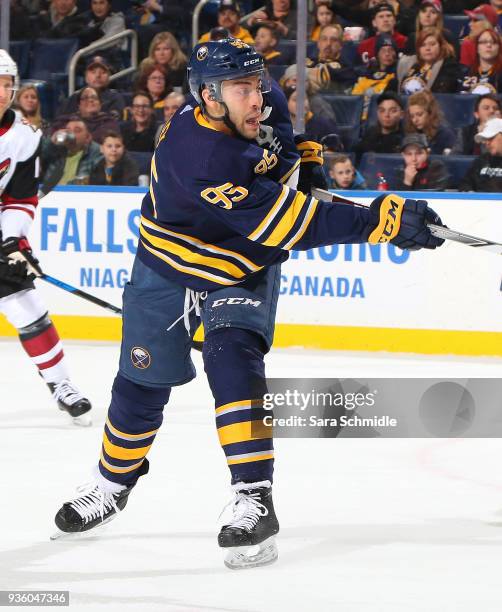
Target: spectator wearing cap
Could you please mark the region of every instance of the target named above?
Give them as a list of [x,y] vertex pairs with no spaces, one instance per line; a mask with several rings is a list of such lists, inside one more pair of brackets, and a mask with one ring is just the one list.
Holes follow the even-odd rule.
[[160,32],[154,36],[150,44],[148,57],[141,62],[139,68],[139,76],[152,66],[156,64],[162,67],[171,87],[182,87],[185,83],[186,78],[187,58],[181,49],[177,39],[174,35],[169,32]]
[[322,89],[324,92],[335,93],[350,93],[352,87],[357,79],[357,75],[352,65],[344,60],[342,56],[343,42],[343,32],[341,26],[334,24],[322,27],[317,43],[318,53],[316,61],[312,60],[308,61],[309,71],[309,79],[314,90]]
[[424,90],[429,90],[436,93],[457,93],[462,75],[462,70],[455,57],[455,52],[453,48],[446,40],[441,32],[435,28],[425,28],[418,33],[416,42],[417,50],[416,55],[404,56],[399,59],[397,69],[397,92],[409,95]]
[[402,124],[402,120],[404,115],[404,106],[402,101],[396,93],[392,92],[385,92],[377,98],[377,122],[367,128],[360,142],[356,147],[356,151],[359,156],[366,152],[385,153],[399,153],[402,139],[404,135]]
[[439,160],[429,160],[430,151],[426,136],[423,134],[416,133],[407,135],[403,140],[401,146],[401,154],[404,161],[404,167],[397,169],[395,183],[391,188],[404,191],[425,190],[429,190],[442,191],[448,187],[449,179],[449,174],[445,165]]
[[[111,71],[110,67],[106,61],[102,56],[94,56],[88,63],[85,72],[85,79],[86,85],[92,87],[98,91],[101,103],[101,107],[102,111],[114,115],[117,119],[121,118],[124,110],[125,104],[123,96],[117,91],[109,87]],[[79,92],[75,92],[67,100],[62,103],[57,113],[59,115],[66,115],[78,112],[79,98]]]
[[105,133],[100,149],[103,158],[92,168],[89,179],[89,184],[94,185],[108,185],[131,186],[138,185],[139,170],[136,162],[126,150],[123,138],[119,131],[109,131]]
[[466,66],[471,67],[475,64],[477,49],[475,41],[480,33],[486,30],[496,29],[498,23],[499,17],[496,10],[490,5],[486,4],[482,4],[473,10],[464,10],[464,12],[470,19],[469,23],[470,31],[469,35],[462,40],[460,48],[460,63]]
[[[245,23],[246,27],[253,28],[262,22],[269,22],[274,23],[279,33],[282,38],[295,40],[296,36],[297,18],[296,11],[292,5],[292,0],[267,0],[264,8],[254,11],[247,19]],[[307,16],[307,32],[311,32],[313,21],[310,12]]]
[[[307,94],[304,99],[304,117],[305,127],[304,134],[310,139],[319,142],[325,136],[332,133],[336,133],[337,127],[335,122],[320,115],[316,115],[311,111],[309,98]],[[284,91],[288,104],[288,108],[290,115],[292,124],[295,125],[297,112],[297,92],[296,88],[289,88]]]
[[474,63],[470,68],[465,67],[465,75],[462,81],[461,88],[462,93],[482,94],[491,92],[496,93],[502,92],[502,42],[501,37],[497,30],[488,29],[483,31],[473,40],[476,48],[476,54]]
[[[254,40],[249,30],[240,25],[240,18],[241,14],[239,4],[231,0],[221,0],[218,9],[217,21],[219,27],[226,28],[230,33],[233,38],[239,39],[248,44],[253,44]],[[200,36],[199,43],[208,42],[210,39],[210,33],[208,32]]]
[[[112,12],[112,0],[91,0],[90,6],[90,10],[84,13],[86,23],[84,29],[79,35],[82,45],[86,46],[97,40],[103,39],[125,31],[126,28],[124,16],[121,12]],[[118,62],[117,54],[121,48],[127,49],[127,42],[122,41],[118,43],[111,43],[111,47],[106,47],[106,54],[112,53],[113,58]]]
[[52,0],[48,13],[39,14],[36,21],[36,26],[39,37],[48,38],[55,38],[78,37],[85,26],[85,16],[77,10],[77,0]]
[[447,41],[455,50],[458,55],[459,47],[459,42],[458,38],[454,36],[450,30],[444,28],[443,12],[443,8],[441,0],[422,0],[418,9],[415,22],[415,31],[409,34],[407,43],[404,52],[407,55],[414,55],[416,47],[416,35],[425,28],[433,27],[441,31]]
[[475,140],[486,147],[487,152],[479,156],[472,164],[464,177],[461,181],[459,187],[459,191],[494,192],[502,192],[502,118],[491,118],[486,123],[482,131],[476,135]]
[[409,6],[411,2],[401,2],[398,0],[369,0],[365,8],[360,8],[361,3],[355,0],[332,0],[331,5],[333,11],[340,17],[354,24],[360,25],[368,30],[372,34],[374,33],[372,23],[375,8],[381,4],[385,4],[389,5],[393,8],[396,18],[396,30],[402,34],[407,35],[414,30],[415,16],[415,10],[413,6]]
[[278,49],[279,35],[275,26],[269,23],[263,23],[258,26],[254,32],[254,47],[263,57],[265,65],[286,65],[290,63],[289,58],[285,57],[284,53]]
[[476,101],[473,114],[475,120],[471,125],[465,126],[462,130],[462,138],[461,153],[465,155],[478,155],[482,153],[481,144],[475,141],[475,136],[484,129],[486,122],[493,117],[502,118],[502,107],[500,99],[494,94],[490,93],[478,97]]
[[[101,145],[105,133],[111,130],[115,131],[119,130],[119,123],[115,116],[110,113],[104,112],[102,108],[99,91],[92,87],[88,86],[80,90],[77,95],[78,109],[77,114],[85,123],[90,133],[93,140]],[[68,120],[68,116],[62,116],[53,121],[52,126],[53,130],[59,128],[61,124]]]
[[382,93],[396,77],[397,61],[397,46],[394,39],[389,34],[380,34],[377,38],[375,47],[376,51],[376,56],[374,61],[370,63],[364,74],[360,77],[352,90],[352,95],[372,95]]
[[131,108],[131,119],[121,124],[120,129],[126,149],[130,151],[147,152],[153,152],[157,128],[153,105],[153,101],[149,93],[145,91],[138,91],[133,98]]
[[437,101],[429,90],[424,90],[414,94],[409,97],[408,104],[405,115],[404,127],[406,134],[418,133],[426,135],[432,154],[448,154],[456,147],[457,139],[456,133],[448,126],[443,123],[443,115]]
[[502,0],[490,0],[490,5],[494,8],[497,13],[498,17],[498,27],[499,31],[502,31]]
[[394,8],[391,4],[383,3],[385,4],[378,4],[373,10],[372,26],[376,34],[362,41],[357,48],[357,52],[363,63],[367,63],[376,57],[376,40],[378,35],[383,34],[391,36],[394,40],[399,50],[403,50],[406,47],[407,37],[396,31],[396,16]]

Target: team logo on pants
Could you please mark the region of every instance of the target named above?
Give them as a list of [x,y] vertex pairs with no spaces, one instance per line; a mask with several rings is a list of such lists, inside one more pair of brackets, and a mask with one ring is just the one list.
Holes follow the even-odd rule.
[[133,347],[131,350],[131,359],[133,366],[139,369],[147,369],[151,364],[151,357],[148,351],[141,347]]

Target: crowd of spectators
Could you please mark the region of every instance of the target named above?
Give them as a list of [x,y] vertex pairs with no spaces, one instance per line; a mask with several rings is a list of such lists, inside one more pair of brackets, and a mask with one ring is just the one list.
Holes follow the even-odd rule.
[[[367,189],[380,173],[377,162],[363,177],[366,155],[394,154],[399,161],[382,183],[390,189],[502,191],[502,41],[502,0],[369,0],[309,0],[307,83],[304,109],[305,135],[324,144],[328,180],[335,189]],[[42,194],[59,184],[136,185],[140,179],[141,155],[151,153],[164,123],[189,99],[185,70],[191,46],[191,16],[196,0],[139,0],[133,3],[114,0],[11,0],[11,40],[74,37],[81,48],[130,28],[137,30],[140,56],[138,70],[128,79],[110,80],[112,75],[127,65],[127,41],[110,41],[79,67],[79,90],[61,100],[53,117],[43,117],[38,85],[24,84],[17,93],[16,106],[28,121],[43,131],[42,162]],[[203,16],[200,42],[232,36],[254,45],[285,92],[291,117],[296,121],[296,8],[294,0],[244,1],[220,0],[214,14]],[[472,114],[459,125],[452,124],[447,104],[439,98],[443,95],[472,97]],[[344,112],[332,101],[341,95],[363,100],[356,123],[349,125]],[[448,156],[476,156],[460,182],[450,180]]]

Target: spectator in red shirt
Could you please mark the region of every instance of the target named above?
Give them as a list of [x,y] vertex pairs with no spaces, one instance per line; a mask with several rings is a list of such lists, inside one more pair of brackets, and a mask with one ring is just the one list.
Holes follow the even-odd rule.
[[357,51],[363,62],[367,63],[376,57],[376,39],[379,34],[387,34],[392,36],[399,50],[403,50],[407,42],[407,37],[401,34],[395,30],[396,24],[396,18],[393,6],[389,4],[380,4],[375,7],[373,13],[372,26],[375,31],[375,35],[363,40],[359,45]]

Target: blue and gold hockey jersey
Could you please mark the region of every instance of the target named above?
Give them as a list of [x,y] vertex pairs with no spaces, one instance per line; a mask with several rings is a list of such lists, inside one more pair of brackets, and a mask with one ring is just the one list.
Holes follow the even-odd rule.
[[198,291],[211,290],[237,284],[264,267],[287,260],[289,249],[304,249],[336,243],[355,243],[364,241],[368,215],[367,210],[345,205],[333,205],[296,191],[285,184],[300,162],[288,152],[274,152],[273,148],[262,148],[255,143],[227,135],[215,129],[206,121],[198,107],[187,106],[164,128],[152,160],[150,191],[143,199],[138,256],[149,267],[184,286]]

